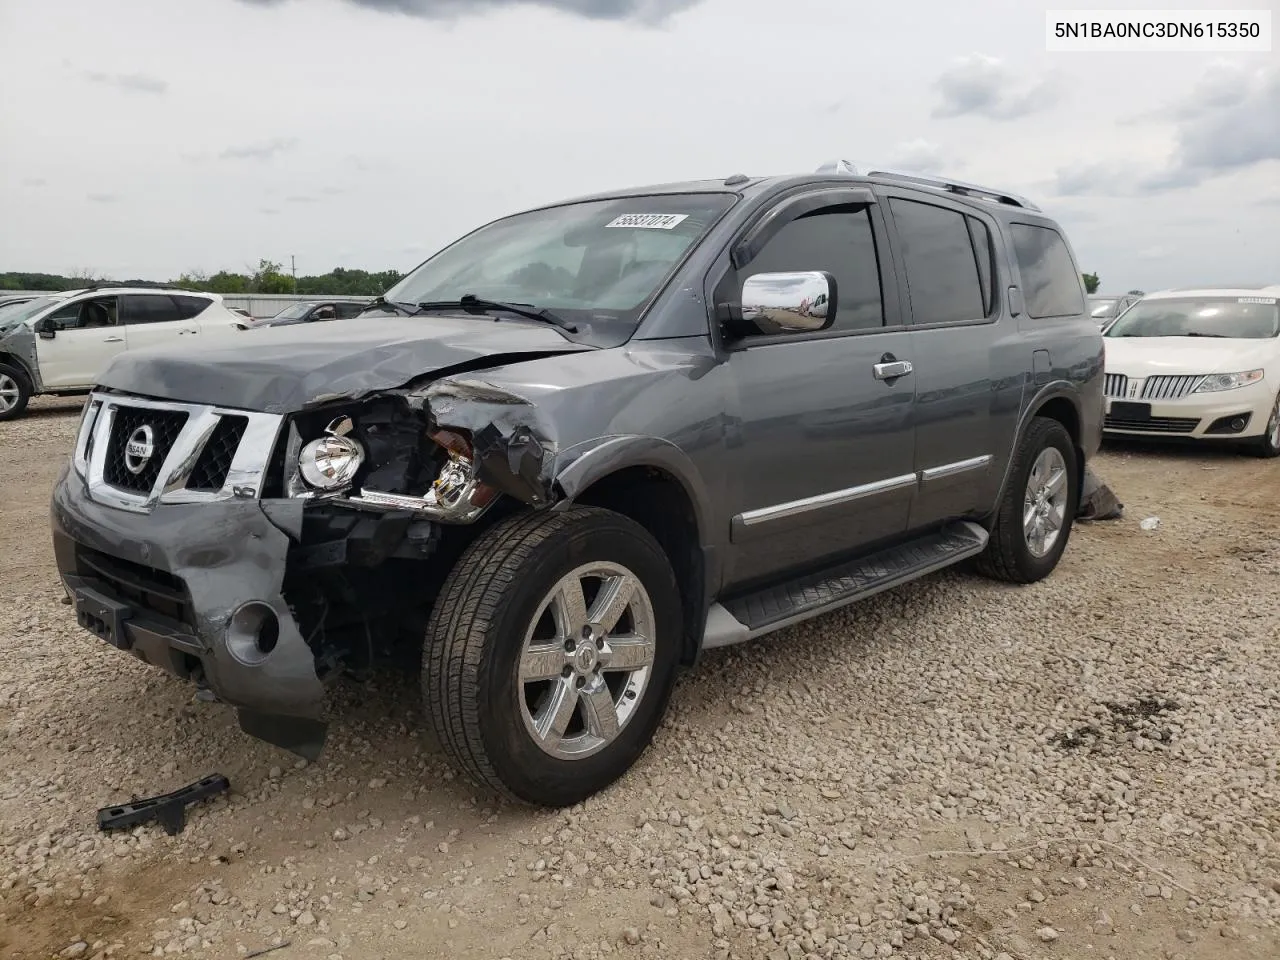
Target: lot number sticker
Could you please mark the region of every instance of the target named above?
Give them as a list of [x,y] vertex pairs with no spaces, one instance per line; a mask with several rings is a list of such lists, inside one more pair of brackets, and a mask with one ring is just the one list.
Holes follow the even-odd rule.
[[620,216],[604,226],[611,228],[630,228],[671,230],[689,216],[682,214],[629,214]]
[[1271,305],[1275,305],[1277,302],[1276,298],[1248,297],[1237,298],[1239,303],[1253,303]]

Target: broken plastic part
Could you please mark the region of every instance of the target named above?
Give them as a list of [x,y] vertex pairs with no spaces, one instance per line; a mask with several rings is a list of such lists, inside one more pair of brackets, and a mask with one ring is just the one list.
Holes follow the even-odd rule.
[[228,791],[231,787],[228,778],[219,774],[214,774],[195,783],[166,794],[99,809],[97,816],[98,828],[103,831],[129,828],[154,819],[162,825],[168,835],[172,836],[182,832],[186,824],[186,806]]

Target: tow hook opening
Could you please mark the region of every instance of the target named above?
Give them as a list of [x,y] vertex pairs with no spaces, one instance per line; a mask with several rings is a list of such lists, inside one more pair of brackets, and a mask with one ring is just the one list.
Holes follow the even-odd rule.
[[230,618],[226,633],[226,645],[232,656],[245,665],[253,666],[263,663],[275,648],[279,640],[280,625],[278,617],[270,605],[260,601],[250,601],[237,608]]

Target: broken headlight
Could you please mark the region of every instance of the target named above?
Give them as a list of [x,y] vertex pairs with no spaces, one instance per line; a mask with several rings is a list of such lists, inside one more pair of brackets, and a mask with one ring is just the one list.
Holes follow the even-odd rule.
[[422,495],[407,495],[364,488],[350,501],[357,505],[375,508],[408,510],[449,523],[469,523],[474,521],[497,499],[498,491],[477,479],[470,439],[462,434],[445,430],[437,430],[429,434],[429,439],[448,456],[440,466],[428,490]]
[[303,479],[310,487],[327,492],[336,491],[350,486],[365,459],[364,449],[356,439],[348,436],[353,427],[350,417],[339,417],[330,423],[323,437],[311,441],[304,445],[299,453],[298,468]]

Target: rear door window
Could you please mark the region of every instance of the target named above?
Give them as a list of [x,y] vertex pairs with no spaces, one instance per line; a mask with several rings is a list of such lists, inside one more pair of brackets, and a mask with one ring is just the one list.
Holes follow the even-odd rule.
[[[983,251],[985,270],[981,270],[969,218],[960,212],[931,204],[892,196],[889,204],[901,246],[910,300],[913,326],[981,320],[987,316],[990,299],[990,247]],[[984,232],[986,226],[975,221]]]
[[165,294],[149,295],[136,294],[123,296],[121,309],[124,325],[133,325],[172,322],[180,319],[178,308],[172,299]]

